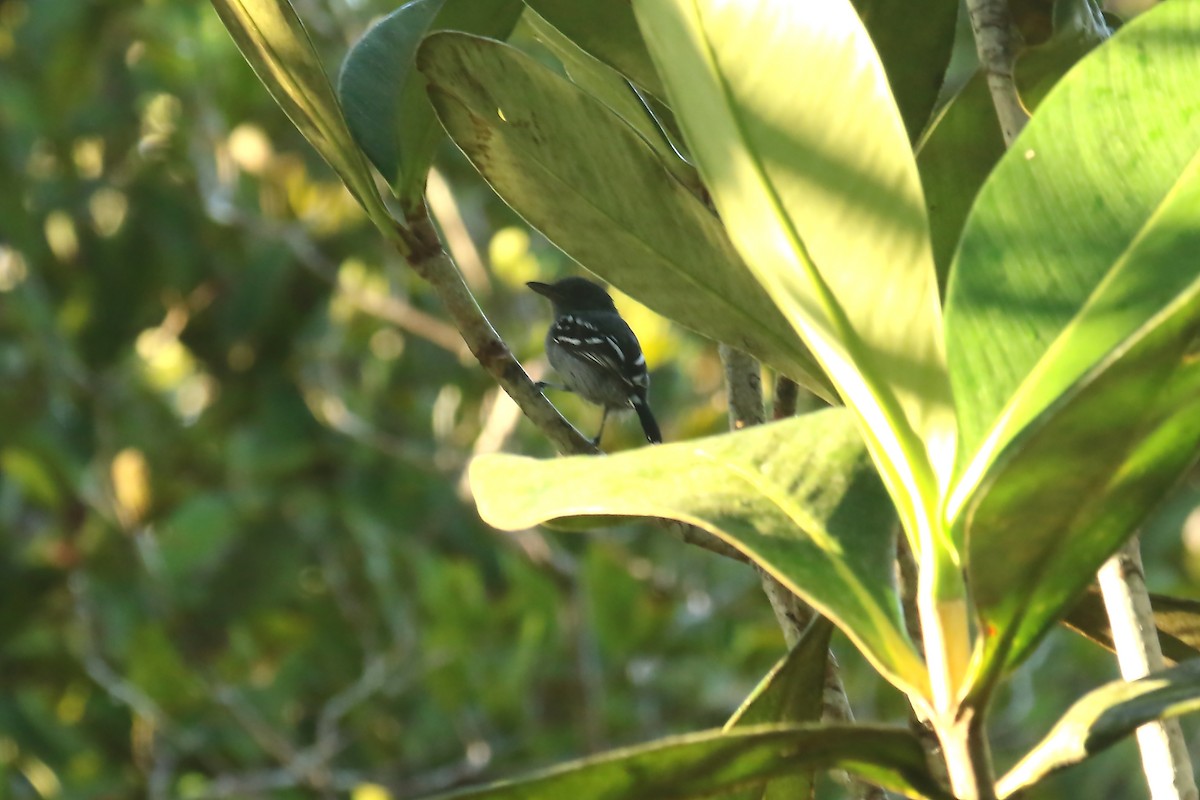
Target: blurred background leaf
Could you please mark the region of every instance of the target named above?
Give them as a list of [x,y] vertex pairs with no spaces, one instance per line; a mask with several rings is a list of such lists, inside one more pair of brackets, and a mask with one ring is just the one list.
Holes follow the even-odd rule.
[[[464,461],[475,451],[551,452],[469,359],[428,291],[403,268],[328,167],[280,112],[208,5],[150,0],[4,0],[0,10],[0,608],[0,798],[410,797],[543,766],[606,748],[721,725],[783,653],[785,646],[753,572],[638,526],[591,536],[499,535],[485,527],[458,488]],[[576,267],[505,207],[454,149],[441,146],[428,198],[449,245],[490,316],[529,369],[538,371],[546,309],[522,282],[572,273]],[[1065,632],[1047,637],[996,700],[994,743],[999,767],[1012,763],[1082,690],[1116,678],[1115,664],[1082,638]],[[710,345],[618,295],[653,368],[653,396],[676,440],[712,433],[725,427],[720,364]],[[1200,597],[1200,481],[1192,476],[1146,527],[1144,554],[1151,587],[1172,595]],[[396,10],[396,0],[294,0],[327,74],[336,75],[344,55],[373,19]],[[1127,800],[1145,791],[1128,741],[1028,794],[1034,800],[1073,796]],[[867,720],[903,722],[903,700],[836,634],[833,642],[856,714]],[[637,445],[636,423],[613,425],[611,449]],[[563,412],[585,425],[597,422],[595,410],[566,399]],[[841,788],[821,778],[817,796],[840,798]]]

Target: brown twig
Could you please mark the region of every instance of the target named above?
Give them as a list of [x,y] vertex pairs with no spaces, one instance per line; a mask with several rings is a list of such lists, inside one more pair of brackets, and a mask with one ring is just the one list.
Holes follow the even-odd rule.
[[780,373],[775,379],[773,398],[773,419],[778,420],[788,418],[796,414],[799,392],[799,386],[796,381]]
[[578,454],[599,452],[592,442],[571,425],[546,398],[523,369],[482,311],[450,256],[442,247],[427,211],[408,220],[409,228],[398,226],[394,234],[407,245],[409,265],[432,287],[475,358],[517,404],[525,416],[549,438],[560,452]]

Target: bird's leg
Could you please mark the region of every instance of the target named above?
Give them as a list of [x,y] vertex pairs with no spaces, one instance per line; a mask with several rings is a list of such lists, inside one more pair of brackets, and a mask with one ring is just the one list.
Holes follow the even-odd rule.
[[551,389],[569,392],[572,391],[566,387],[544,381],[536,381],[535,386],[538,390],[543,392],[547,389]]
[[598,447],[600,444],[601,438],[610,410],[608,406],[604,406],[600,428],[598,432],[593,440],[593,444]]

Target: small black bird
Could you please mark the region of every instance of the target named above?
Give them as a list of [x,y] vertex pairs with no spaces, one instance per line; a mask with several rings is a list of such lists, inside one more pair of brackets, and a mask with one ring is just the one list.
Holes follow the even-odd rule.
[[[631,408],[637,413],[648,442],[660,443],[662,439],[659,427],[649,407],[647,397],[649,378],[644,356],[636,336],[618,313],[610,296],[600,285],[580,277],[569,277],[551,284],[528,282],[528,287],[552,301],[555,318],[545,338],[546,351],[550,363],[564,381],[563,389],[573,392],[604,409],[600,430],[594,441],[598,445],[610,411]],[[550,386],[542,381],[540,388]]]

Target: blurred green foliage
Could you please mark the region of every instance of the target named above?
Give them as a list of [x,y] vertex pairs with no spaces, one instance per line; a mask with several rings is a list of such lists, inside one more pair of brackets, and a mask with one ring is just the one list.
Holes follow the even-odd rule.
[[[0,798],[411,796],[669,733],[721,725],[783,649],[753,571],[681,545],[657,530],[624,529],[593,536],[499,535],[479,523],[460,476],[471,453],[493,449],[546,454],[550,449],[474,365],[428,293],[379,239],[349,196],[272,103],[207,4],[148,0],[5,0],[0,12]],[[547,311],[522,283],[572,271],[566,258],[529,233],[448,147],[429,195],[448,242],[493,321],[531,371],[542,369],[540,342]],[[619,297],[655,368],[652,396],[671,440],[715,431],[725,423],[714,348]],[[1091,645],[1063,633],[1052,637],[1012,683],[997,715],[997,761],[1009,764],[1082,689],[1115,676],[1114,664]],[[1200,574],[1200,524],[1185,525],[1200,495],[1195,484],[1167,508],[1145,545],[1153,588],[1194,595]],[[368,21],[396,5],[382,0],[296,0],[331,73]],[[1144,793],[1131,742],[1113,755],[1051,781],[1040,797],[1128,798]],[[903,703],[836,639],[851,700],[862,719],[902,720]],[[597,411],[564,398],[563,409],[586,432],[598,422]],[[609,448],[634,447],[640,438],[633,423],[614,427]]]

